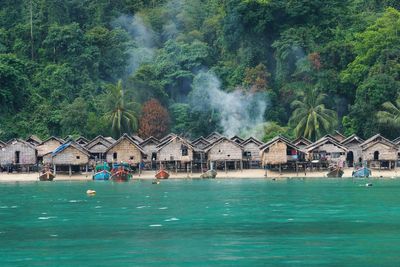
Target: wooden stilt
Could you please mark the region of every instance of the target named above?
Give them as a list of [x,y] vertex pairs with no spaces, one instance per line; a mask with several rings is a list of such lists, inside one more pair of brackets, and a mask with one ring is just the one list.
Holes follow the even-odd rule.
[[281,176],[281,164],[279,164],[279,172]]
[[177,167],[178,169],[177,165],[177,161],[175,161],[175,173],[177,173]]
[[72,169],[70,164],[69,166],[69,177],[73,176],[72,175]]
[[243,171],[243,162],[244,161],[240,160],[240,167],[242,173]]
[[190,164],[191,176],[193,173],[193,161],[191,161]]
[[227,173],[227,164],[226,159],[224,163],[225,172]]
[[56,175],[56,164],[54,164],[53,167],[54,171],[54,175]]

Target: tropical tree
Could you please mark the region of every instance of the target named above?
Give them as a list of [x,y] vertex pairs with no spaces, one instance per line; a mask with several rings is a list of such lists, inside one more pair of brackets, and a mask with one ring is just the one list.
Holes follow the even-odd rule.
[[126,102],[126,98],[124,96],[124,92],[121,79],[119,80],[116,85],[110,84],[107,86],[108,92],[105,97],[105,101],[106,109],[108,110],[105,114],[105,118],[111,125],[111,129],[114,135],[118,137],[123,133],[127,133],[129,134],[135,132],[137,129],[138,124],[137,113],[137,104],[133,102]]
[[157,138],[161,138],[166,135],[169,128],[170,121],[170,117],[167,109],[162,106],[159,101],[153,98],[143,104],[142,113],[139,122],[139,135],[143,138],[147,138],[153,136]]
[[393,103],[389,101],[382,104],[382,110],[377,113],[378,121],[383,124],[386,124],[393,127],[400,127],[400,97],[398,97],[395,102],[396,103]]
[[327,96],[326,94],[323,94],[314,89],[308,89],[300,93],[299,99],[293,101],[291,105],[294,110],[289,121],[290,125],[294,126],[294,131],[297,137],[303,136],[311,140],[315,140],[318,138],[334,129],[337,125],[338,120],[336,112],[325,107],[324,102]]

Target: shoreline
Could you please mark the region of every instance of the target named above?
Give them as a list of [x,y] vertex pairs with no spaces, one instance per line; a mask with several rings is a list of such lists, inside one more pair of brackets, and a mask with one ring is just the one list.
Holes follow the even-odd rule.
[[[295,172],[283,172],[281,173],[268,170],[266,177],[265,174],[265,170],[259,169],[254,170],[232,171],[225,172],[223,171],[219,171],[215,179],[264,179],[268,180],[277,179],[275,180],[284,179],[300,179],[315,178],[336,179],[338,178],[330,178],[326,177],[327,171],[319,171],[307,172],[305,176],[304,172],[297,173]],[[36,173],[0,173],[0,182],[30,182],[39,181],[38,176],[40,174]],[[77,174],[70,176],[67,174],[58,174],[54,180],[55,181],[92,181],[92,172],[87,173]],[[388,178],[392,179],[396,178],[400,178],[400,170],[394,169],[396,170],[372,170],[372,174],[369,178],[373,179],[376,178]],[[169,179],[202,179],[200,177],[201,173],[177,173],[171,172]],[[154,180],[155,171],[145,171],[139,176],[138,174],[134,174],[132,180]],[[350,179],[354,177],[351,176],[353,169],[345,169],[342,179]]]

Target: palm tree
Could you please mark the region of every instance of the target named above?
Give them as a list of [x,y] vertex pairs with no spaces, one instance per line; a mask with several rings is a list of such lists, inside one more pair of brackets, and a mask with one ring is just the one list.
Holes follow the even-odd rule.
[[119,80],[116,85],[111,84],[107,86],[108,92],[106,96],[105,101],[106,107],[108,111],[105,114],[105,119],[111,123],[111,128],[114,134],[118,137],[123,133],[131,133],[137,130],[138,122],[136,110],[136,103],[132,102],[126,102],[124,95],[124,91],[122,86],[122,82],[123,81]]
[[324,102],[327,96],[326,94],[319,93],[314,89],[307,89],[301,93],[298,100],[293,101],[291,105],[294,110],[291,116],[289,123],[295,127],[294,130],[297,137],[303,136],[311,140],[315,140],[318,138],[334,129],[337,125],[338,121],[336,111],[325,108]]
[[380,123],[395,127],[400,127],[400,97],[398,97],[395,102],[396,103],[393,103],[389,101],[382,104],[382,106],[383,110],[378,112],[377,115],[378,120]]

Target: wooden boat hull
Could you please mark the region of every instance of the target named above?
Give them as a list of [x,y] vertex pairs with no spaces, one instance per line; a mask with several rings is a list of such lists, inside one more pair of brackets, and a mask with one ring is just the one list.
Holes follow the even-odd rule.
[[56,177],[55,176],[52,172],[48,171],[49,172],[46,172],[40,175],[39,178],[40,181],[54,181],[52,180]]
[[202,178],[215,178],[217,174],[218,173],[214,170],[209,170],[207,171],[200,176]]
[[109,180],[111,176],[111,173],[107,171],[102,171],[95,173],[92,177],[93,180]]
[[327,177],[332,178],[340,178],[342,177],[344,173],[343,170],[339,169],[334,169],[336,170],[333,170],[327,173]]
[[118,171],[113,174],[112,173],[111,179],[114,181],[129,181],[132,177],[132,175],[128,172],[122,171]]
[[359,178],[367,178],[372,174],[370,169],[366,167],[363,167],[357,170],[354,170],[352,174],[352,177]]
[[155,177],[158,179],[168,179],[169,177],[169,173],[167,171],[163,170],[159,170],[156,174]]

